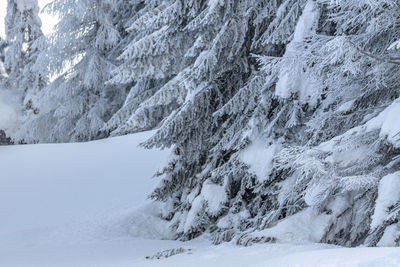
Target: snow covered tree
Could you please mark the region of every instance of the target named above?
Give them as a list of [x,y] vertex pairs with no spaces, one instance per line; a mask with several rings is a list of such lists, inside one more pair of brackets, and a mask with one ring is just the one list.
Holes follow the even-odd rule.
[[[396,135],[399,131],[398,127],[389,127],[392,116],[395,112],[399,95],[396,84],[399,76],[398,64],[392,60],[394,55],[386,50],[398,37],[399,31],[396,27],[398,19],[399,6],[393,1],[340,1],[339,6],[329,1],[307,1],[295,27],[292,40],[286,45],[284,54],[280,57],[268,55],[260,58],[266,81],[256,94],[258,101],[237,105],[238,97],[248,99],[252,91],[240,91],[222,114],[236,114],[240,117],[244,110],[255,110],[245,115],[250,117],[251,143],[238,155],[257,177],[246,175],[240,180],[240,188],[236,196],[241,206],[219,220],[233,222],[237,214],[247,214],[238,227],[262,230],[273,226],[278,222],[284,223],[298,212],[308,224],[326,218],[325,225],[314,225],[322,233],[313,240],[351,246],[362,244],[376,245],[389,225],[395,225],[399,218],[395,208],[379,228],[370,223],[373,217],[378,185],[383,176],[398,170],[399,166],[396,157],[399,153]],[[268,235],[264,238],[246,233],[238,236],[237,243],[248,244],[254,241],[275,240],[283,237],[267,231]],[[232,223],[221,229],[216,242],[233,238]],[[260,149],[265,157],[258,158],[250,157]],[[300,213],[309,209],[313,210],[313,219],[309,220],[309,213]],[[396,227],[392,227],[388,231],[394,232]],[[383,113],[376,117],[384,109]]]
[[[140,84],[135,93],[144,95],[143,101],[133,103],[138,100],[131,97],[133,104],[123,112],[130,115],[120,117],[113,134],[132,132],[152,127],[165,117],[155,135],[145,143],[145,147],[167,147],[174,146],[174,157],[162,173],[163,178],[159,187],[152,193],[155,199],[166,201],[164,218],[170,220],[178,235],[187,238],[195,237],[214,224],[216,218],[223,214],[233,194],[235,181],[229,175],[225,179],[217,170],[222,169],[226,171],[230,157],[240,146],[237,142],[235,148],[230,147],[219,140],[224,135],[224,128],[235,121],[227,116],[215,117],[214,113],[225,105],[240,88],[245,87],[249,90],[254,87],[263,83],[262,77],[258,79],[259,65],[250,53],[261,52],[265,49],[263,45],[253,45],[261,38],[275,16],[279,3],[272,1],[170,1],[161,2],[151,1],[145,4],[130,24],[128,30],[136,33],[136,38],[130,41],[120,58],[125,62],[114,72],[114,76],[110,83],[122,83],[135,81],[146,85],[146,92]],[[281,15],[298,19],[301,13],[293,0]],[[278,56],[284,48],[282,44],[273,44],[268,49]],[[219,196],[214,199],[213,192]]]
[[41,22],[38,16],[39,8],[37,0],[8,0],[7,5],[7,13],[5,21],[7,43],[9,46],[5,55],[5,66],[8,76],[7,82],[9,87],[17,88],[20,90],[24,90],[19,87],[19,83],[25,69],[26,65],[32,61],[33,48],[32,47],[33,42],[42,36],[41,27]]
[[47,6],[46,10],[57,15],[61,18],[56,27],[55,33],[50,37],[49,46],[45,51],[47,61],[42,63],[46,65],[50,72],[56,79],[52,82],[39,94],[34,103],[40,111],[25,124],[22,131],[28,141],[51,141],[55,142],[70,141],[82,141],[94,139],[100,137],[100,131],[104,124],[125,99],[126,93],[126,87],[120,86],[104,85],[110,77],[111,69],[114,68],[115,59],[111,55],[120,38],[120,34],[113,16],[119,3],[99,0],[69,1],[62,1],[56,0]]
[[[5,70],[4,64],[5,50],[7,46],[7,44],[0,36],[0,90],[4,90],[2,87],[2,81],[7,78],[7,74]],[[7,145],[12,143],[10,138],[6,136],[4,130],[0,129],[0,145]]]
[[[120,57],[124,62],[115,72],[111,83],[135,82],[140,85],[135,89],[136,95],[146,92],[141,99],[125,109],[124,114],[111,128],[115,135],[153,127],[164,117],[156,134],[143,145],[147,147],[173,147],[174,151],[170,163],[159,173],[162,178],[152,197],[165,202],[164,216],[182,239],[192,238],[206,231],[212,232],[216,243],[235,239],[241,244],[280,239],[280,235],[262,238],[243,232],[267,229],[296,215],[310,217],[310,210],[315,221],[326,220],[314,240],[352,246],[364,243],[375,246],[385,231],[387,223],[379,228],[371,227],[379,181],[399,167],[394,159],[399,152],[397,146],[383,132],[382,123],[372,119],[381,112],[390,107],[399,96],[396,86],[399,75],[397,62],[390,62],[394,52],[386,49],[400,37],[397,26],[399,7],[394,1],[344,1],[334,2],[322,0],[287,1],[183,1],[147,2],[132,20],[128,29],[136,34]],[[397,222],[397,218],[383,220],[387,222]],[[397,214],[395,205],[390,216]]]
[[0,36],[0,81],[6,78],[7,74],[5,70],[4,64],[5,56],[5,50],[7,46],[6,42]]
[[[19,100],[16,101],[16,109],[22,113],[22,121],[32,112],[35,112],[35,108],[31,104],[31,98],[36,93],[46,84],[46,80],[37,69],[36,63],[43,39],[43,35],[41,29],[41,22],[38,15],[39,11],[38,0],[7,0],[7,14],[5,19],[6,41],[3,45],[7,44],[7,48],[4,57],[4,64],[6,76],[2,83],[3,90],[7,90]],[[19,140],[18,136],[13,129],[12,137]]]

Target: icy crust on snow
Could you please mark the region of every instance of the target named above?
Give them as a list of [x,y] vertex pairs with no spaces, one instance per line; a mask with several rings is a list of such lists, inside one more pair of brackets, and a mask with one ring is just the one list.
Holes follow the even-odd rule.
[[375,228],[382,224],[386,220],[388,216],[388,209],[395,204],[400,201],[400,172],[396,172],[385,176],[382,178],[379,184],[378,191],[378,196],[376,202],[375,209],[374,213],[372,217],[371,228]]

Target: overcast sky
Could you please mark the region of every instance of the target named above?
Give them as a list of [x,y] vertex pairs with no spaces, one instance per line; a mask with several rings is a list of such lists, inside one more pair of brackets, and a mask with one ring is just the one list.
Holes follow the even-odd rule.
[[[45,34],[51,33],[52,32],[52,28],[57,21],[55,18],[46,14],[40,13],[40,16],[42,20],[42,29]],[[4,29],[4,20],[6,12],[6,0],[0,0],[0,36],[4,37],[5,36]],[[41,8],[42,8],[48,3],[52,1],[53,0],[39,0],[40,9]]]

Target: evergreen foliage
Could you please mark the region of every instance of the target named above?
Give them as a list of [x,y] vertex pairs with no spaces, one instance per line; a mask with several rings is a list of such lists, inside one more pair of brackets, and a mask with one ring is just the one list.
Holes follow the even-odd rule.
[[7,75],[4,64],[5,58],[5,50],[7,46],[7,44],[5,40],[3,40],[0,36],[0,81],[1,81],[7,77]]
[[[82,141],[158,128],[154,135],[142,145],[148,148],[173,148],[169,163],[157,174],[161,181],[150,197],[164,203],[162,218],[176,231],[176,238],[187,240],[209,232],[216,243],[234,240],[239,244],[247,245],[256,242],[274,242],[286,238],[277,230],[282,224],[295,236],[304,237],[303,229],[288,229],[293,220],[318,224],[312,241],[349,246],[386,244],[399,245],[400,236],[399,189],[400,145],[398,115],[400,111],[400,60],[398,56],[400,35],[400,4],[394,0],[349,0],[345,1],[311,0],[123,0],[56,0],[46,8],[61,17],[55,33],[44,41],[38,28],[37,7],[20,12],[17,2],[8,0],[8,25],[18,16],[26,16],[28,35],[19,35],[10,25],[7,38],[9,44],[5,64],[8,75],[7,81],[21,89],[24,105],[33,110],[23,121],[17,138],[32,142]],[[31,93],[27,93],[26,84],[34,85]],[[24,43],[28,44],[28,50],[21,49]]]
[[55,14],[61,18],[56,27],[56,32],[48,38],[48,45],[42,52],[43,59],[40,64],[50,71],[48,77],[57,77],[36,96],[35,104],[38,110],[23,127],[21,133],[27,135],[24,139],[30,142],[60,142],[92,140],[103,136],[100,131],[104,124],[119,107],[123,102],[126,96],[126,89],[123,85],[118,87],[105,85],[110,76],[111,72],[117,60],[111,56],[120,40],[120,33],[114,20],[117,4],[99,0],[69,1],[53,1],[46,8],[47,12]]

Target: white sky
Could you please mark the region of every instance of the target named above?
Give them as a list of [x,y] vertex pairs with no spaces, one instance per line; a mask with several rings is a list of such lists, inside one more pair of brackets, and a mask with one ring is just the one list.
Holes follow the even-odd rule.
[[[44,34],[48,34],[52,32],[52,30],[53,26],[57,23],[57,19],[44,13],[40,13],[39,15],[40,15],[42,22],[42,29],[44,33]],[[7,1],[5,0],[0,0],[0,36],[4,37],[5,35],[4,24],[4,20],[6,13],[6,5]],[[48,3],[49,3],[53,0],[38,0],[41,9]]]

